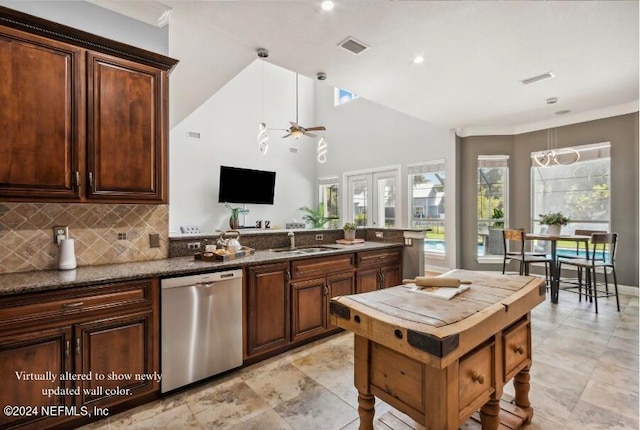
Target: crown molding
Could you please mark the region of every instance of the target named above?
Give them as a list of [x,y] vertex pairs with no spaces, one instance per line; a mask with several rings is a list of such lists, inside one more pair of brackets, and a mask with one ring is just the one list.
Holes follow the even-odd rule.
[[154,26],[162,28],[168,24],[172,8],[156,1],[130,1],[108,0],[86,0],[86,1],[98,6]]
[[558,116],[544,120],[520,125],[512,126],[463,127],[455,129],[457,136],[461,137],[478,136],[501,135],[515,135],[557,127],[569,125],[627,114],[639,111],[639,101],[636,100],[632,102],[580,113]]

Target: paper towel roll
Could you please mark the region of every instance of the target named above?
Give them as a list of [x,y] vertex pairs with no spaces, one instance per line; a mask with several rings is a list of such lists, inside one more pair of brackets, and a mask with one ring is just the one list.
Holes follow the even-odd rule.
[[64,239],[60,241],[59,252],[59,261],[58,266],[59,270],[71,270],[77,268],[75,253],[75,248],[74,239]]

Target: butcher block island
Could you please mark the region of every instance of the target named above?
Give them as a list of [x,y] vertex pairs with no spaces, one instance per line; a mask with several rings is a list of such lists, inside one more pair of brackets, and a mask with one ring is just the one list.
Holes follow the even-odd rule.
[[[531,310],[545,299],[546,288],[544,280],[528,276],[503,275],[493,272],[454,270],[441,276],[470,281],[469,288],[449,300],[434,297],[430,288],[419,289],[414,285],[401,285],[368,293],[333,298],[330,304],[331,323],[355,333],[355,386],[359,393],[360,430],[372,430],[376,396],[431,430],[456,430],[472,416],[478,418],[484,430],[499,428],[501,421],[509,428],[516,428],[531,421],[533,410],[528,399],[531,358]],[[504,384],[514,379],[515,405],[500,402]]]

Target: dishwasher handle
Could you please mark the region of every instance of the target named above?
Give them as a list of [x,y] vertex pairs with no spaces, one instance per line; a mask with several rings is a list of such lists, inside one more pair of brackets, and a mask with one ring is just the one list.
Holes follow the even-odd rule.
[[217,283],[215,282],[200,282],[195,284],[195,287],[200,288],[205,288],[207,289],[212,287]]

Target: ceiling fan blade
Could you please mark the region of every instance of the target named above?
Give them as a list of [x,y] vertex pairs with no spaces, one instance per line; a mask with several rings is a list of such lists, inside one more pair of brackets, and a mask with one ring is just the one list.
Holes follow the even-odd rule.
[[305,134],[303,135],[314,138],[319,136],[317,135],[306,131],[302,133]]
[[289,133],[283,136],[282,137],[282,138],[286,138],[292,135],[290,134],[292,133]]
[[299,128],[299,125],[295,122],[290,121],[289,123],[290,123],[292,127],[297,128]]
[[323,131],[327,129],[323,126],[317,126],[315,127],[306,128],[306,130],[319,131]]

